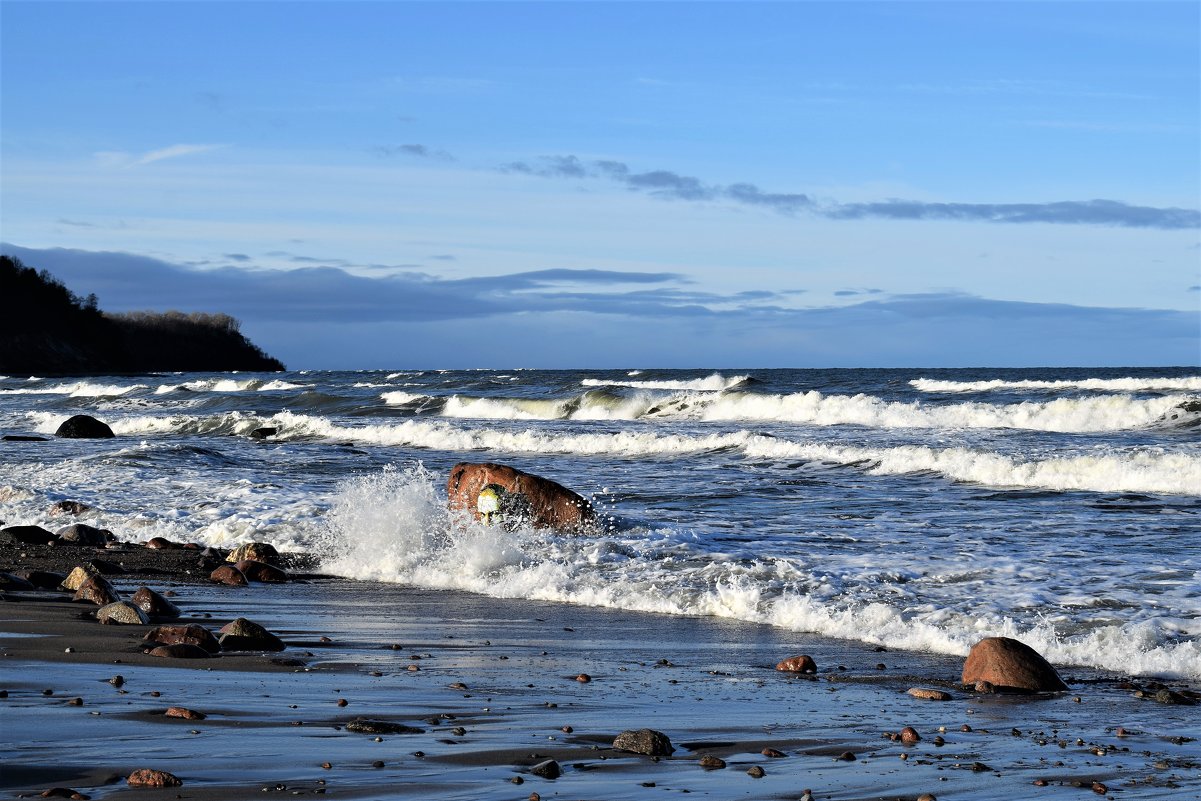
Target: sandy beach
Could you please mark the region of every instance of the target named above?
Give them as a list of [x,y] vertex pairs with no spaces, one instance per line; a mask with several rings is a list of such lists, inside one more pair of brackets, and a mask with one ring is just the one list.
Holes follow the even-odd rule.
[[[127,571],[108,578],[126,597],[142,585],[173,593],[183,618],[214,630],[239,615],[262,624],[287,642],[281,653],[229,653],[203,660],[163,659],[141,653],[146,625],[99,625],[92,604],[68,602],[68,592],[7,592],[0,608],[1,700],[5,754],[0,790],[10,797],[35,796],[60,786],[94,798],[262,798],[266,794],[374,798],[507,799],[654,799],[686,794],[712,798],[814,799],[1021,798],[1201,798],[1196,707],[1156,703],[1154,681],[1060,668],[1070,691],[1035,697],[972,694],[958,687],[961,658],[885,650],[734,621],[662,616],[328,578],[299,566],[288,584],[233,588],[208,583],[196,551],[158,551],[133,544],[101,549],[59,545],[12,548],[0,569],[67,569],[100,556]],[[615,735],[646,727],[668,735],[675,753],[658,759],[614,750]],[[169,771],[184,784],[164,789],[130,788],[125,777],[142,767]],[[779,659],[803,653],[815,658],[816,677],[775,671]],[[417,729],[409,733],[355,733],[345,727],[359,717]],[[953,699],[929,702],[906,694],[912,686],[945,690]],[[172,705],[204,713],[202,721],[166,717]],[[907,725],[921,735],[913,746],[889,738]],[[552,780],[531,769],[553,759],[562,775]],[[720,757],[725,767],[703,768],[704,756]],[[1179,681],[1166,683],[1176,692],[1194,691]]]

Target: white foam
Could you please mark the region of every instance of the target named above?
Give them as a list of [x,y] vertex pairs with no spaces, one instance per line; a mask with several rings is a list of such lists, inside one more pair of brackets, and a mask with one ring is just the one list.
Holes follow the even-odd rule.
[[124,385],[102,384],[95,384],[85,381],[54,385],[49,387],[41,386],[0,390],[0,394],[15,395],[39,394],[62,395],[72,397],[118,397],[134,391],[148,388],[143,384]]
[[1032,380],[1010,381],[999,379],[969,382],[949,381],[920,378],[912,380],[908,384],[921,391],[946,393],[967,392],[982,392],[996,390],[1085,390],[1119,392],[1161,391],[1182,392],[1192,392],[1201,391],[1201,376],[1186,377],[1138,378],[1057,380],[1048,381]]
[[1142,620],[1098,626],[1079,634],[1036,619],[1021,623],[991,607],[992,596],[961,595],[955,608],[915,602],[907,591],[892,601],[871,598],[879,582],[867,581],[852,564],[809,565],[797,558],[766,558],[713,551],[692,533],[661,530],[569,536],[530,530],[507,531],[451,519],[435,489],[435,478],[419,466],[358,478],[345,484],[328,517],[318,550],[335,554],[322,567],[336,575],[469,591],[499,597],[519,597],[676,615],[719,616],[905,649],[963,655],[982,635],[1009,636],[1023,640],[1057,663],[1095,666],[1130,673],[1201,677],[1201,646],[1197,641],[1175,642],[1172,622]]
[[594,379],[588,378],[581,381],[581,385],[594,387],[615,386],[621,386],[644,389],[688,390],[695,391],[724,391],[743,383],[751,377],[746,375],[727,377],[716,372],[705,378],[689,380],[665,380],[619,381]]
[[[388,405],[404,405],[429,398],[429,396],[401,391],[386,392],[381,394],[381,399]],[[373,386],[371,385],[356,385],[357,386]]]

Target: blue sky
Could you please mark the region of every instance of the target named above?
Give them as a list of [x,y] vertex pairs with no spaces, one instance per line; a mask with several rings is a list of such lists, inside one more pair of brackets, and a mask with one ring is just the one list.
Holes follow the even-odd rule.
[[0,235],[5,251],[53,272],[79,293],[96,292],[104,309],[176,308],[234,313],[252,338],[294,368],[445,367],[1150,365],[1198,364],[1201,291],[1201,13],[1193,2],[398,3],[62,3],[1,1]]

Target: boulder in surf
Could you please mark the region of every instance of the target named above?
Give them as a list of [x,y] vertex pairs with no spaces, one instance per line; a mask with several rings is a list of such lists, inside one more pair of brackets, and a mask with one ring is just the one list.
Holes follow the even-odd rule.
[[61,438],[113,438],[114,434],[111,428],[103,422],[89,415],[74,415],[62,423],[54,434]]
[[1004,637],[984,638],[973,646],[966,659],[961,680],[964,685],[974,685],[979,682],[986,682],[998,689],[1014,692],[1051,692],[1067,690],[1067,686],[1049,663],[1033,649],[1018,640]]
[[569,531],[581,530],[593,521],[596,514],[587,499],[552,480],[524,472],[508,466],[494,463],[459,463],[452,468],[447,485],[448,503],[451,509],[470,515],[479,522],[509,526],[527,523],[535,527]]

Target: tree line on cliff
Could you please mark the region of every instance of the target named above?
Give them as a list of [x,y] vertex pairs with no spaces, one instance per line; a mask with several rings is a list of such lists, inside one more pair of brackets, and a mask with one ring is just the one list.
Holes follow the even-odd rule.
[[228,314],[174,311],[111,313],[100,311],[96,295],[80,297],[46,271],[24,265],[18,258],[0,255],[0,374],[100,374],[166,371],[284,371],[284,365],[253,344],[239,330],[239,322]]

